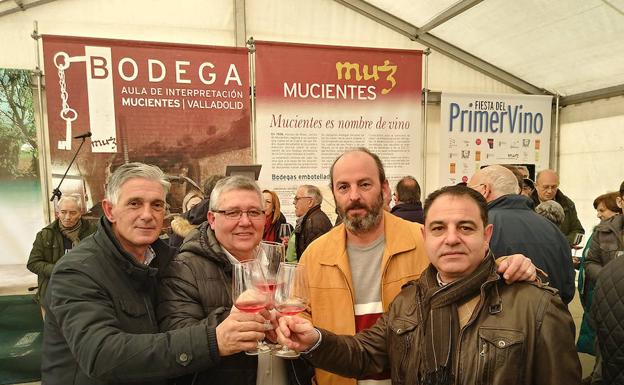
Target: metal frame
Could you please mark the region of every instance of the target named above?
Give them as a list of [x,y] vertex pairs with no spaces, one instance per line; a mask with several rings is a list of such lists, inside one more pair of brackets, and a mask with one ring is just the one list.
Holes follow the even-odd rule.
[[[407,37],[411,40],[418,42],[447,56],[511,87],[526,94],[532,94],[541,95],[546,94],[553,95],[551,93],[509,73],[451,44],[428,33],[424,33],[417,27],[400,19],[397,17],[374,6],[362,0],[333,0]],[[460,13],[460,9],[456,9],[452,12],[453,7],[448,10],[449,14],[445,16],[447,20]],[[470,8],[467,1],[463,6],[462,12]]]
[[22,0],[13,0],[17,6],[15,8],[11,8],[7,10],[0,12],[0,17],[18,12],[22,11],[26,11],[27,9],[46,4],[57,0],[38,0],[26,3]]
[[464,12],[483,1],[484,0],[463,0],[458,2],[440,14],[435,17],[424,25],[419,28],[421,33],[425,33],[438,26],[443,24],[454,17],[459,15]]
[[245,47],[247,39],[246,34],[246,29],[245,0],[234,0],[234,5],[235,33],[235,43],[237,47]]
[[559,103],[560,107],[563,107],[575,104],[585,103],[586,102],[609,98],[611,97],[624,96],[624,84],[620,84],[622,85],[613,86],[572,95],[561,97]]

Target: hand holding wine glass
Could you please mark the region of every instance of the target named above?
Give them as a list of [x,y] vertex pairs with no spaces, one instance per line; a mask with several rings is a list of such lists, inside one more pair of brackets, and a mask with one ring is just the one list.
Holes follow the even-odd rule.
[[[309,302],[307,279],[305,271],[305,266],[300,264],[282,263],[279,270],[277,280],[278,285],[275,294],[275,304],[276,310],[286,317],[296,315],[306,310]],[[300,354],[283,345],[283,348],[273,354],[283,358],[296,358]]]
[[[251,313],[258,313],[264,309],[270,304],[269,295],[265,292],[259,289],[267,284],[261,267],[257,260],[252,260],[233,265],[232,299],[235,307],[242,312]],[[256,350],[250,351],[246,351],[246,354],[255,355],[267,351],[266,345],[264,348],[259,341]]]

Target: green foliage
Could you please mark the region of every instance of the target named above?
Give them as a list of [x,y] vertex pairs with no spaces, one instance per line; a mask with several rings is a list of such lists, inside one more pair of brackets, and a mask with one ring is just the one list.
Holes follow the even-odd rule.
[[[36,128],[34,120],[33,95],[30,83],[30,72],[25,70],[7,69],[0,69],[0,178],[31,177],[37,175],[38,155],[36,135]],[[31,160],[20,162],[20,156],[24,157],[24,152]]]

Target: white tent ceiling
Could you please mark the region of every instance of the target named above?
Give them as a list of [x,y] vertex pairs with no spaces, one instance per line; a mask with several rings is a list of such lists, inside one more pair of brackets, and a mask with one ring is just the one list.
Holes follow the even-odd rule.
[[[334,0],[384,25],[405,36],[486,74],[524,93],[561,95],[560,104],[565,105],[624,94],[624,0]],[[0,0],[0,16],[26,10],[55,0]],[[241,32],[240,41],[244,43],[244,10],[246,0],[232,0],[237,10],[236,26]]]
[[523,0],[519,1],[501,0],[435,0],[335,0],[435,50],[446,54],[526,93],[545,93],[562,95],[562,103],[567,104],[624,94],[624,0]]

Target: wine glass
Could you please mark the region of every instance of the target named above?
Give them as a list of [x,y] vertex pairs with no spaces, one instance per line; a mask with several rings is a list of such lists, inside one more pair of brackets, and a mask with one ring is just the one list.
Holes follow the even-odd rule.
[[259,246],[256,255],[256,259],[259,263],[264,275],[266,282],[258,287],[262,291],[269,294],[269,299],[272,303],[274,293],[276,288],[276,277],[281,263],[284,262],[285,256],[285,249],[282,243],[262,241]]
[[[233,265],[232,290],[232,299],[235,307],[242,312],[253,313],[258,313],[270,304],[269,297],[267,293],[258,288],[267,283],[261,267],[257,260],[250,261],[246,261]],[[249,355],[255,355],[269,351],[266,345],[263,346],[261,341],[258,341],[258,346],[256,350],[244,352]]]
[[[256,258],[263,272],[266,282],[258,284],[257,288],[266,294],[267,294],[269,303],[267,307],[269,309],[273,308],[273,300],[276,287],[276,278],[280,263],[284,261],[285,257],[285,249],[283,244],[275,242],[262,241],[257,248]],[[273,348],[263,341],[259,346],[263,349],[270,350]],[[268,329],[270,321],[265,321]]]
[[[280,313],[287,317],[293,316],[305,311],[308,305],[309,301],[307,278],[304,265],[292,263],[281,263],[277,278],[277,286],[274,301],[276,310]],[[297,358],[300,354],[284,346],[273,354],[279,357],[292,359]]]
[[279,236],[282,242],[282,244],[287,244],[291,236],[292,232],[291,226],[288,223],[284,223],[280,225],[280,229]]

